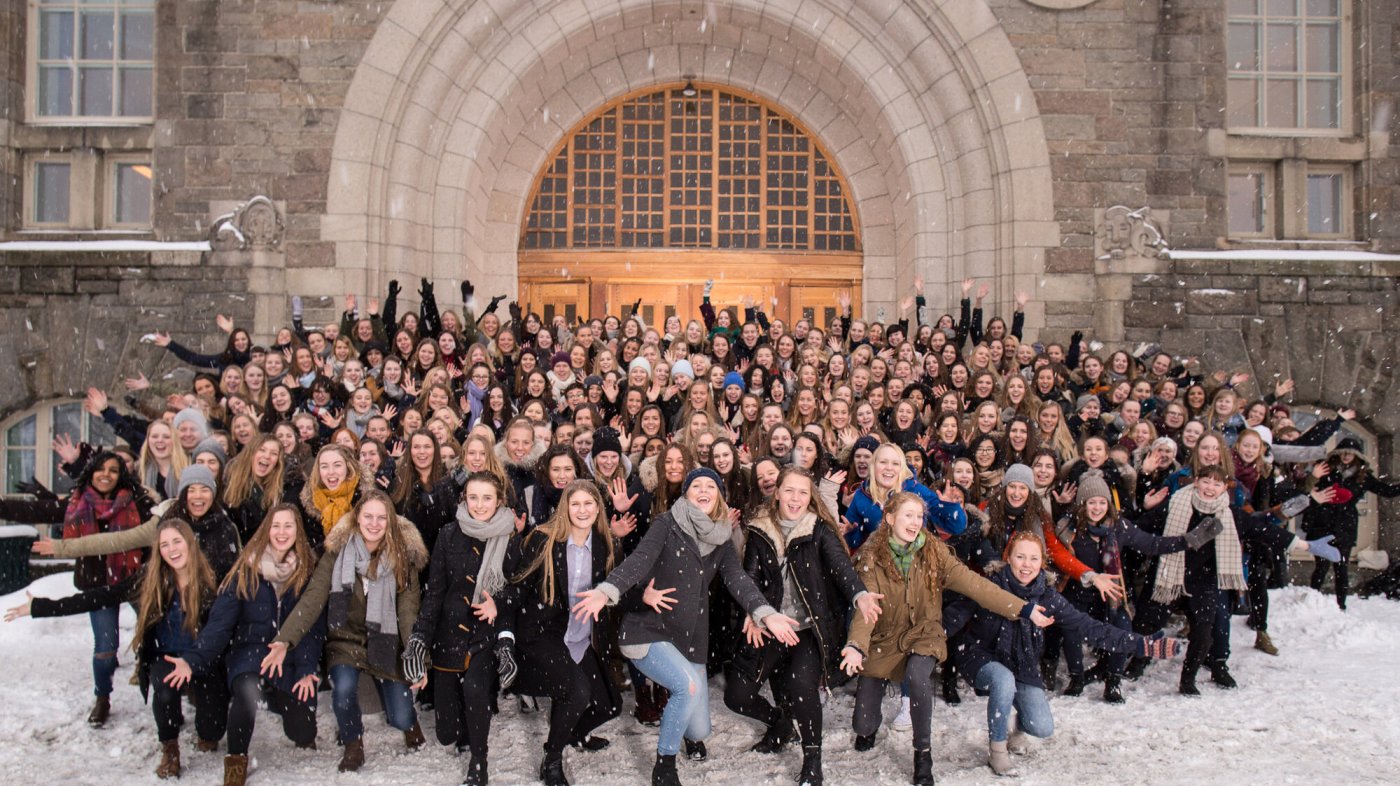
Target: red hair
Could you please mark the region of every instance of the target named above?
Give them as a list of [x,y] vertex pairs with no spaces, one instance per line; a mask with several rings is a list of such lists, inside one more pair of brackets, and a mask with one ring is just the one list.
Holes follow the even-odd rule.
[[1009,538],[1003,551],[1002,560],[1009,563],[1011,554],[1017,544],[1021,542],[1032,542],[1040,550],[1043,562],[1048,561],[1046,546],[1044,542],[1040,536],[1032,532],[1024,531],[1016,531]]

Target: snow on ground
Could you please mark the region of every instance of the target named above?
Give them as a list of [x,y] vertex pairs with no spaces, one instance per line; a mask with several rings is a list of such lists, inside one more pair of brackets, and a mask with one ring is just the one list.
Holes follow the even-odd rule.
[[[1188,784],[1244,782],[1315,784],[1394,783],[1400,762],[1400,686],[1395,679],[1400,647],[1400,603],[1377,599],[1352,601],[1350,613],[1340,613],[1331,598],[1299,587],[1273,592],[1271,634],[1283,653],[1274,658],[1252,649],[1253,635],[1236,617],[1232,669],[1243,687],[1227,693],[1202,680],[1203,697],[1191,700],[1175,693],[1177,668],[1156,665],[1141,682],[1127,684],[1127,704],[1118,708],[1103,704],[1096,684],[1081,698],[1054,697],[1056,736],[1019,761],[1022,784]],[[0,623],[0,697],[0,783],[157,784],[153,771],[158,758],[152,718],[135,688],[125,684],[133,661],[126,649],[134,614],[123,610],[123,653],[111,724],[104,730],[89,729],[84,721],[91,702],[90,635],[86,617]],[[401,737],[377,717],[366,717],[367,766],[358,774],[337,775],[334,723],[326,693],[321,695],[319,751],[294,751],[273,715],[261,713],[253,744],[252,784],[456,784],[465,762],[433,744],[432,717],[422,718],[430,745],[420,753],[404,754]],[[792,782],[800,763],[797,751],[768,757],[746,751],[761,730],[723,708],[718,680],[710,686],[715,728],[708,763],[680,765],[686,785],[734,786]],[[828,784],[908,784],[911,759],[909,734],[883,731],[874,753],[855,755],[850,730],[851,697],[840,690],[827,705],[825,763]],[[964,687],[961,707],[937,704],[934,716],[935,774],[940,785],[1007,783],[986,769],[985,705]],[[567,753],[565,766],[575,786],[616,786],[647,783],[656,734],[625,715],[600,730],[615,743],[603,753]],[[512,701],[505,701],[492,729],[491,784],[534,783],[545,729],[542,715],[519,716]],[[221,783],[222,756],[194,752],[191,710],[183,745],[184,783]],[[36,595],[59,596],[72,591],[71,573],[43,578],[30,588]],[[0,598],[5,609],[23,600],[23,592]],[[894,715],[895,699],[886,700],[886,718]]]

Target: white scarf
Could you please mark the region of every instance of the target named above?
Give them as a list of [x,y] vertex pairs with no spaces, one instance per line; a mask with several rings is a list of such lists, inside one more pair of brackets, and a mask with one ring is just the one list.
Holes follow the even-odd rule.
[[[1200,498],[1193,486],[1177,491],[1170,499],[1164,536],[1183,536],[1188,530],[1194,511],[1215,516],[1224,527],[1214,541],[1218,588],[1224,590],[1246,590],[1247,586],[1243,575],[1242,550],[1229,505],[1227,493],[1210,502]],[[1154,601],[1165,604],[1173,602],[1184,592],[1186,552],[1176,552],[1161,557],[1152,597]]]

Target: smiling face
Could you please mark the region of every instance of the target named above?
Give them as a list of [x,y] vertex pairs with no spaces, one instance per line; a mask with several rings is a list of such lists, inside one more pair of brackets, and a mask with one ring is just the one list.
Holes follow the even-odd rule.
[[323,486],[329,491],[333,491],[343,483],[348,475],[348,465],[340,450],[329,450],[321,453],[317,460],[318,473]]
[[570,526],[576,530],[590,530],[596,522],[599,512],[598,502],[594,495],[582,488],[572,493],[567,501]]
[[684,457],[680,450],[667,450],[664,457],[663,468],[665,478],[668,483],[676,484],[684,480],[686,469]]
[[892,532],[895,538],[900,542],[907,545],[913,543],[923,529],[924,507],[922,503],[916,500],[906,500],[900,504],[893,513]]
[[163,561],[172,569],[177,572],[183,572],[188,565],[191,547],[179,530],[173,527],[168,527],[162,530],[158,542],[158,550]]
[[873,483],[884,489],[894,489],[905,466],[905,461],[903,453],[898,447],[887,443],[876,450],[872,462],[871,475]]
[[707,516],[713,516],[720,497],[719,488],[710,477],[698,477],[691,481],[685,495],[688,500]]
[[1101,522],[1107,514],[1109,509],[1109,502],[1108,498],[1101,496],[1093,496],[1085,502],[1085,511],[1090,521],[1094,523]]
[[121,464],[119,459],[111,457],[93,472],[90,483],[91,487],[99,494],[105,497],[110,495],[115,489],[121,473]]
[[214,491],[205,485],[196,483],[185,490],[184,495],[187,509],[191,516],[197,519],[204,517],[214,505]]
[[293,513],[287,510],[282,510],[275,513],[269,525],[269,543],[280,560],[295,544],[299,529]]
[[1038,542],[1030,538],[1023,538],[1017,540],[1008,557],[1008,563],[1015,578],[1023,585],[1028,585],[1038,576],[1044,563],[1044,553]]

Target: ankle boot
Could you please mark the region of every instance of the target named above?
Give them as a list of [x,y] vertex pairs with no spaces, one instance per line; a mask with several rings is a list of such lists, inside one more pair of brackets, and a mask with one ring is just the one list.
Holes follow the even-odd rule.
[[404,732],[404,739],[406,747],[410,751],[415,751],[421,748],[426,742],[424,735],[418,722],[415,722],[412,727]]
[[932,761],[931,750],[914,750],[914,769],[913,786],[934,786],[934,778],[932,772]]
[[359,770],[363,765],[365,761],[363,742],[362,738],[345,742],[341,761],[338,766],[338,772],[354,772]]
[[1078,697],[1082,695],[1085,685],[1085,680],[1083,674],[1075,674],[1071,673],[1062,695]]
[[1231,674],[1225,661],[1216,661],[1211,668],[1212,673],[1211,680],[1213,682],[1223,689],[1232,689],[1237,688],[1238,684]]
[[1193,696],[1200,696],[1200,692],[1196,685],[1196,678],[1199,666],[1185,666],[1181,674],[1179,686],[1179,691],[1182,695]]
[[855,738],[853,749],[858,752],[867,752],[871,750],[875,747],[876,739],[876,734],[864,735],[857,734]]
[[223,786],[245,786],[247,773],[248,759],[247,755],[226,755],[224,761],[224,775]]
[[110,697],[104,695],[96,697],[94,704],[87,719],[88,726],[95,728],[102,728],[107,722],[110,716]]
[[1268,633],[1264,631],[1257,631],[1254,648],[1271,655],[1276,656],[1279,652],[1278,648],[1274,645]]
[[652,773],[652,786],[682,786],[676,767],[676,755],[662,755],[658,754]]
[[196,749],[200,752],[208,753],[209,752],[216,752],[218,749],[218,742],[214,740],[206,740],[202,738],[197,738],[196,745]]
[[485,755],[480,756],[472,754],[461,786],[487,786],[488,781],[487,768],[487,760]]
[[155,773],[160,779],[177,778],[181,775],[181,764],[180,749],[178,739],[162,742],[162,756]]
[[803,745],[803,759],[801,771],[798,777],[798,786],[823,786],[823,776],[820,745]]
[[1103,697],[1106,702],[1113,704],[1121,704],[1126,702],[1122,692],[1121,683],[1121,678],[1119,675],[1111,674],[1104,679],[1104,688]]
[[570,786],[564,771],[562,752],[546,752],[540,768],[540,780],[547,786]]
[[786,749],[787,745],[795,739],[796,732],[792,719],[783,714],[775,721],[769,725],[762,738],[751,747],[752,751],[760,753],[777,753]]
[[644,680],[639,684],[635,685],[636,703],[634,714],[638,722],[644,726],[653,727],[659,726],[662,713],[659,700],[659,688],[648,680]]
[[997,776],[1015,775],[1015,769],[1009,754],[1007,741],[989,741],[989,766]]
[[1135,656],[1130,661],[1125,671],[1124,676],[1131,680],[1136,680],[1142,677],[1147,667],[1151,662],[1151,658],[1140,656]]
[[684,743],[685,757],[694,762],[702,762],[707,761],[708,757],[707,747],[703,741],[693,741],[685,738]]

